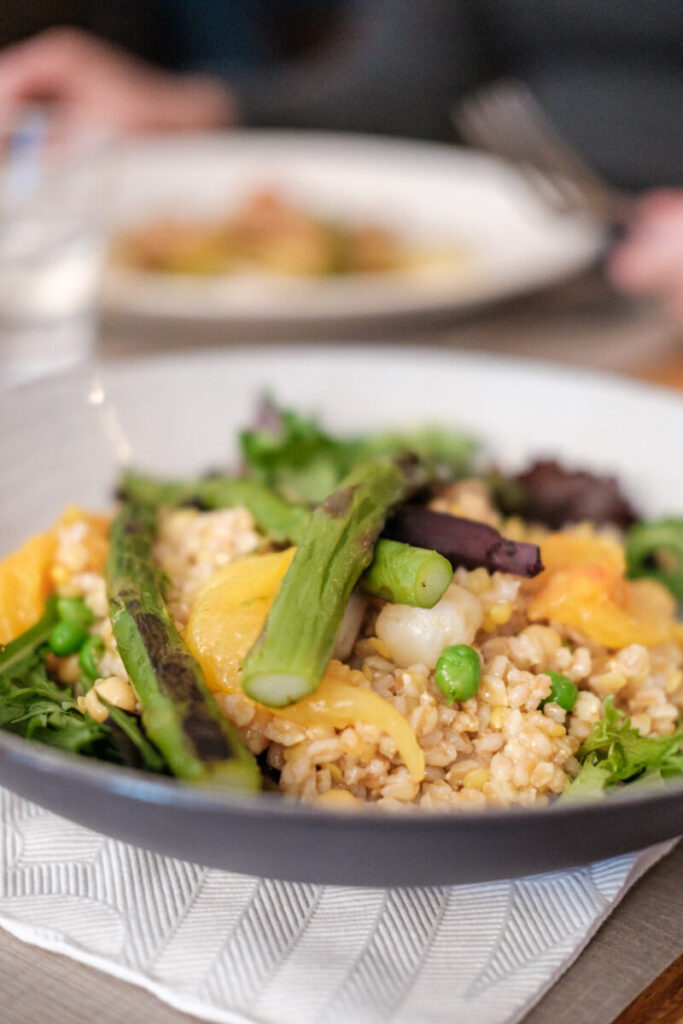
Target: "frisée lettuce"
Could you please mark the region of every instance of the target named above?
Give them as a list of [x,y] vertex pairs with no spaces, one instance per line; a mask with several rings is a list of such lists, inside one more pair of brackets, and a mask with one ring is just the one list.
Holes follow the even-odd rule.
[[581,770],[565,790],[564,799],[585,799],[602,796],[606,789],[625,783],[655,784],[663,780],[683,773],[683,731],[660,737],[644,737],[632,726],[629,718],[613,706],[613,697],[608,697],[604,702],[604,717],[598,721],[578,751],[577,758],[582,764]]

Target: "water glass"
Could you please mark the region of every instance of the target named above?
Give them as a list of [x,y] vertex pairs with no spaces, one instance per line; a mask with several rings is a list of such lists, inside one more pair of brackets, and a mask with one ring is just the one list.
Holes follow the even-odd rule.
[[96,327],[96,300],[105,247],[105,226],[103,212],[106,208],[103,169],[111,143],[92,135],[62,139],[55,135],[49,113],[42,109],[25,110],[0,130],[0,385],[15,383],[76,364],[87,358],[93,345]]

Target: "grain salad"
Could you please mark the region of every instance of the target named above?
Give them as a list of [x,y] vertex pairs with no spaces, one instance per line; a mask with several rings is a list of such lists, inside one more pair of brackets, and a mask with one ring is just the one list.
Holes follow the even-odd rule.
[[[69,507],[50,531],[32,538],[0,566],[0,705],[31,691],[17,666],[28,672],[41,706],[29,703],[4,725],[30,738],[183,779],[253,789],[264,783],[290,798],[325,808],[451,811],[544,804],[683,771],[679,726],[683,705],[683,627],[676,618],[678,520],[659,521],[649,550],[641,523],[624,525],[624,510],[585,521],[548,525],[542,509],[527,500],[528,517],[508,509],[496,474],[463,475],[470,455],[460,448],[449,479],[427,473],[424,434],[408,469],[399,458],[329,448],[294,420],[284,427],[298,438],[297,458],[272,462],[271,442],[269,476],[255,441],[277,434],[271,424],[247,436],[245,452],[259,472],[248,478],[208,478],[200,485],[157,484],[153,502],[148,480],[130,475],[116,519]],[[360,567],[347,581],[338,568],[315,582],[319,559],[301,584],[301,559],[312,543],[328,543],[330,566],[353,534],[354,517],[361,517],[361,542],[344,555]],[[352,504],[386,471],[387,508]],[[434,549],[400,539],[420,529],[435,529]],[[456,530],[461,556],[442,540],[441,529]],[[315,456],[315,466],[301,457],[301,433]],[[601,482],[575,473],[590,489],[594,500]],[[330,542],[324,533],[343,519],[343,531]],[[319,669],[309,668],[320,645]],[[30,731],[18,723],[36,720]]]

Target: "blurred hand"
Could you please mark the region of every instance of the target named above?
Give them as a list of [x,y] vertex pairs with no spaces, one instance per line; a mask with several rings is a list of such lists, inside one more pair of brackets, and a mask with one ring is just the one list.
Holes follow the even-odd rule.
[[675,318],[683,323],[683,190],[655,191],[640,202],[633,225],[626,238],[614,251],[608,269],[612,281],[622,290],[652,295],[661,299]]
[[125,133],[138,133],[159,130],[198,130],[231,124],[234,118],[229,90],[219,79],[167,73],[142,63],[118,49],[76,29],[59,28],[51,30],[0,52],[0,115],[11,115],[12,109],[27,102],[48,101],[55,104],[64,128],[103,127]]

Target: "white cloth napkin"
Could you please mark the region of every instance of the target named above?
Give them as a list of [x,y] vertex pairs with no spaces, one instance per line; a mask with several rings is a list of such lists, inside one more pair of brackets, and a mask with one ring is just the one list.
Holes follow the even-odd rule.
[[178,1009],[212,1021],[234,1024],[367,1024],[510,1024],[519,1020],[568,967],[634,881],[669,849],[672,843],[571,871],[517,880],[456,887],[412,889],[350,889],[278,882],[222,872],[152,854],[88,831],[0,789],[0,924],[20,939],[82,961],[145,988]]

